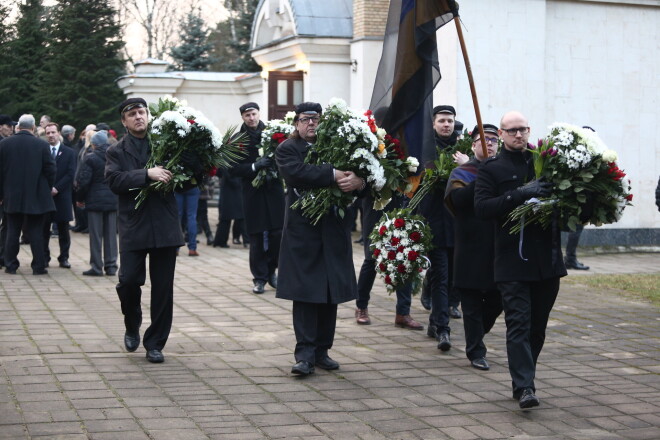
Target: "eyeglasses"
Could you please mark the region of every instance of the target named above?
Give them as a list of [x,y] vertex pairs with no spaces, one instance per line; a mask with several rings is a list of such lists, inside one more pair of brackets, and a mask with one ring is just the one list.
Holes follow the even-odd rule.
[[521,135],[526,135],[529,131],[529,127],[518,127],[520,128],[516,128],[506,129],[502,128],[501,130],[505,132],[509,135],[511,136],[515,136],[519,131]]
[[309,124],[311,122],[317,123],[320,121],[320,117],[304,117],[297,120],[301,123],[305,125]]
[[[499,138],[493,137],[485,137],[486,143],[497,144],[499,140]],[[478,143],[480,142],[480,138],[478,138],[474,140],[473,143]]]

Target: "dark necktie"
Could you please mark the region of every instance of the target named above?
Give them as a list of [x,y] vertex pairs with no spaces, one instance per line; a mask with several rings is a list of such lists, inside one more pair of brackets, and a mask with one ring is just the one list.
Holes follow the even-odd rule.
[[56,147],[52,147],[52,153],[51,153],[54,160],[56,157]]

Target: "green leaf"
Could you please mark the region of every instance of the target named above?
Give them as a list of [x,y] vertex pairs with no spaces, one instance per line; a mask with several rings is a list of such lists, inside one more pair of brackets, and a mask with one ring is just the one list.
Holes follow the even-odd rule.
[[558,189],[563,190],[567,189],[571,186],[571,182],[569,180],[565,179],[566,180],[563,180],[557,185]]

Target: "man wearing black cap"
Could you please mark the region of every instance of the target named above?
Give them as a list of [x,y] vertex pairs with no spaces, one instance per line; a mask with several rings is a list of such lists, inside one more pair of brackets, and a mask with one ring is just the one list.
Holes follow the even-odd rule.
[[10,136],[14,133],[14,128],[17,124],[17,122],[13,121],[10,116],[4,114],[0,114],[0,140]]
[[531,152],[527,151],[530,128],[526,117],[517,111],[505,113],[500,123],[499,134],[504,146],[497,156],[486,161],[479,169],[475,187],[475,216],[489,220],[495,229],[494,266],[494,279],[501,294],[507,329],[507,355],[513,390],[513,397],[518,400],[520,408],[525,409],[539,405],[534,382],[537,361],[543,346],[548,319],[559,290],[560,278],[567,274],[562,257],[558,221],[546,229],[534,223],[525,226],[519,233],[511,234],[508,216],[512,210],[534,197],[547,197],[551,192],[551,184],[535,178],[534,166]]
[[[472,132],[474,157],[453,170],[448,180],[445,196],[446,205],[455,218],[454,224],[455,238],[453,273],[453,284],[460,294],[466,343],[466,354],[473,367],[482,370],[489,370],[489,365],[486,359],[486,347],[483,342],[484,335],[489,332],[502,310],[501,297],[494,282],[493,263],[494,230],[491,222],[476,217],[474,213],[474,191],[478,169],[487,157],[483,154],[478,125]],[[483,124],[488,157],[493,157],[497,152],[499,136],[497,126],[490,124]]]
[[315,225],[297,209],[290,209],[303,190],[335,186],[345,193],[364,189],[366,182],[352,172],[334,169],[333,164],[313,165],[305,163],[305,158],[315,139],[322,109],[319,103],[304,102],[296,106],[294,120],[295,132],[276,149],[276,162],[289,190],[286,196],[286,213],[280,253],[280,271],[276,297],[293,301],[293,324],[297,342],[294,354],[296,363],[291,370],[293,374],[305,376],[314,372],[315,366],[328,370],[339,369],[339,364],[328,356],[328,351],[333,345],[338,304],[355,299],[357,288],[352,255],[351,232],[351,221],[346,217],[342,218],[333,211],[329,212]]
[[261,133],[265,125],[260,119],[258,103],[248,102],[239,108],[243,122],[240,131],[248,135],[247,156],[231,169],[231,175],[242,177],[242,188],[243,206],[247,231],[250,236],[250,247],[249,262],[254,284],[253,292],[257,294],[263,293],[265,284],[269,283],[272,288],[277,288],[277,278],[276,271],[278,264],[282,228],[284,221],[284,192],[281,180],[268,177],[263,185],[257,188],[252,185],[252,181],[256,176],[258,171],[265,168],[276,168],[275,161],[268,157],[259,157],[258,147],[261,142]]
[[146,257],[149,256],[149,268],[151,284],[151,324],[144,334],[143,344],[147,352],[146,357],[149,362],[158,363],[165,361],[162,351],[167,341],[172,324],[173,302],[173,289],[177,249],[184,244],[174,193],[150,193],[139,209],[135,209],[137,189],[144,188],[152,182],[169,182],[172,178],[172,173],[161,166],[145,169],[150,153],[150,147],[147,135],[148,121],[148,107],[143,98],[129,98],[119,105],[121,120],[127,131],[126,137],[106,150],[105,178],[111,189],[118,197],[118,208],[117,223],[119,235],[120,260],[119,279],[116,289],[120,300],[126,330],[124,338],[125,348],[130,352],[136,351],[140,343],[140,328],[142,321],[141,296],[146,274]]
[[[439,350],[446,351],[451,349],[449,318],[450,314],[449,292],[452,284],[451,279],[453,260],[454,232],[453,220],[450,214],[444,206],[444,198],[445,186],[428,194],[421,202],[419,206],[419,211],[426,219],[433,234],[433,247],[428,256],[431,262],[431,267],[426,276],[426,285],[421,295],[430,296],[431,310],[427,332],[428,336],[437,339]],[[436,145],[441,150],[451,148],[457,142],[457,135],[454,130],[455,112],[454,107],[447,105],[439,105],[433,109],[433,125],[435,133]],[[458,313],[457,300],[454,308],[456,313]],[[432,162],[426,166],[433,166]],[[460,318],[460,314],[453,316]],[[426,300],[422,299],[423,305]]]

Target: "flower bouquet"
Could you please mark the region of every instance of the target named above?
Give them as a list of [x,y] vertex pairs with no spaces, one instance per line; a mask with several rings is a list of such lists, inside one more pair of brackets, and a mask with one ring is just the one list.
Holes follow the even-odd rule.
[[[261,134],[261,142],[258,148],[260,157],[268,157],[274,159],[275,150],[281,143],[285,141],[294,130],[292,124],[294,113],[290,112],[286,115],[284,121],[279,119],[268,121]],[[258,170],[256,175],[252,182],[253,187],[257,188],[263,185],[269,179],[279,179],[279,174],[276,167],[268,167]]]
[[437,190],[444,192],[444,189],[451,173],[457,166],[453,156],[457,152],[467,154],[471,153],[472,139],[466,130],[463,137],[452,147],[444,149],[436,148],[437,158],[433,161],[433,165],[425,170],[422,176],[422,181],[418,189],[415,193],[408,206],[412,209],[416,208],[426,195]]
[[432,237],[430,229],[424,222],[423,218],[418,215],[411,215],[411,209],[400,209],[383,214],[383,219],[370,234],[371,246],[373,250],[373,256],[376,261],[376,270],[384,279],[387,290],[391,292],[401,285],[412,282],[413,295],[419,291],[426,272],[430,266],[430,262],[426,256],[431,247]]
[[[377,192],[381,190],[387,182],[384,169],[376,156],[379,146],[378,139],[367,123],[367,117],[360,115],[348,108],[344,101],[334,97],[329,103],[322,116],[316,133],[317,139],[307,155],[305,161],[310,164],[319,165],[327,163],[331,164],[337,169],[353,172],[370,184],[372,190]],[[338,188],[333,186],[300,191],[300,198],[290,207],[302,210],[303,215],[311,219],[313,224],[317,224],[325,214],[335,207],[339,216],[343,218],[346,208],[356,199],[352,193],[344,193]]]
[[551,197],[529,200],[512,211],[509,216],[509,221],[513,223],[510,233],[517,233],[526,225],[537,222],[546,228],[551,222],[554,212],[558,213],[563,226],[575,231],[576,225],[590,223],[597,226],[618,221],[625,207],[631,205],[632,199],[630,181],[623,178],[627,175],[615,164],[618,158],[616,151],[608,149],[595,132],[573,125],[562,123],[556,123],[549,127],[550,133],[535,146],[528,146],[534,157],[534,168],[536,177],[554,183]]
[[173,178],[167,183],[161,181],[155,182],[141,189],[136,197],[136,210],[140,207],[152,191],[171,192],[182,187],[185,182],[200,185],[204,182],[197,182],[193,171],[186,167],[182,156],[193,155],[198,161],[202,171],[207,173],[220,167],[227,168],[241,157],[240,145],[245,139],[244,134],[234,135],[237,127],[230,127],[223,135],[203,114],[175,98],[168,96],[159,99],[158,103],[149,105],[151,117],[148,132],[151,148],[151,155],[145,167],[149,169],[159,165],[172,172]]

